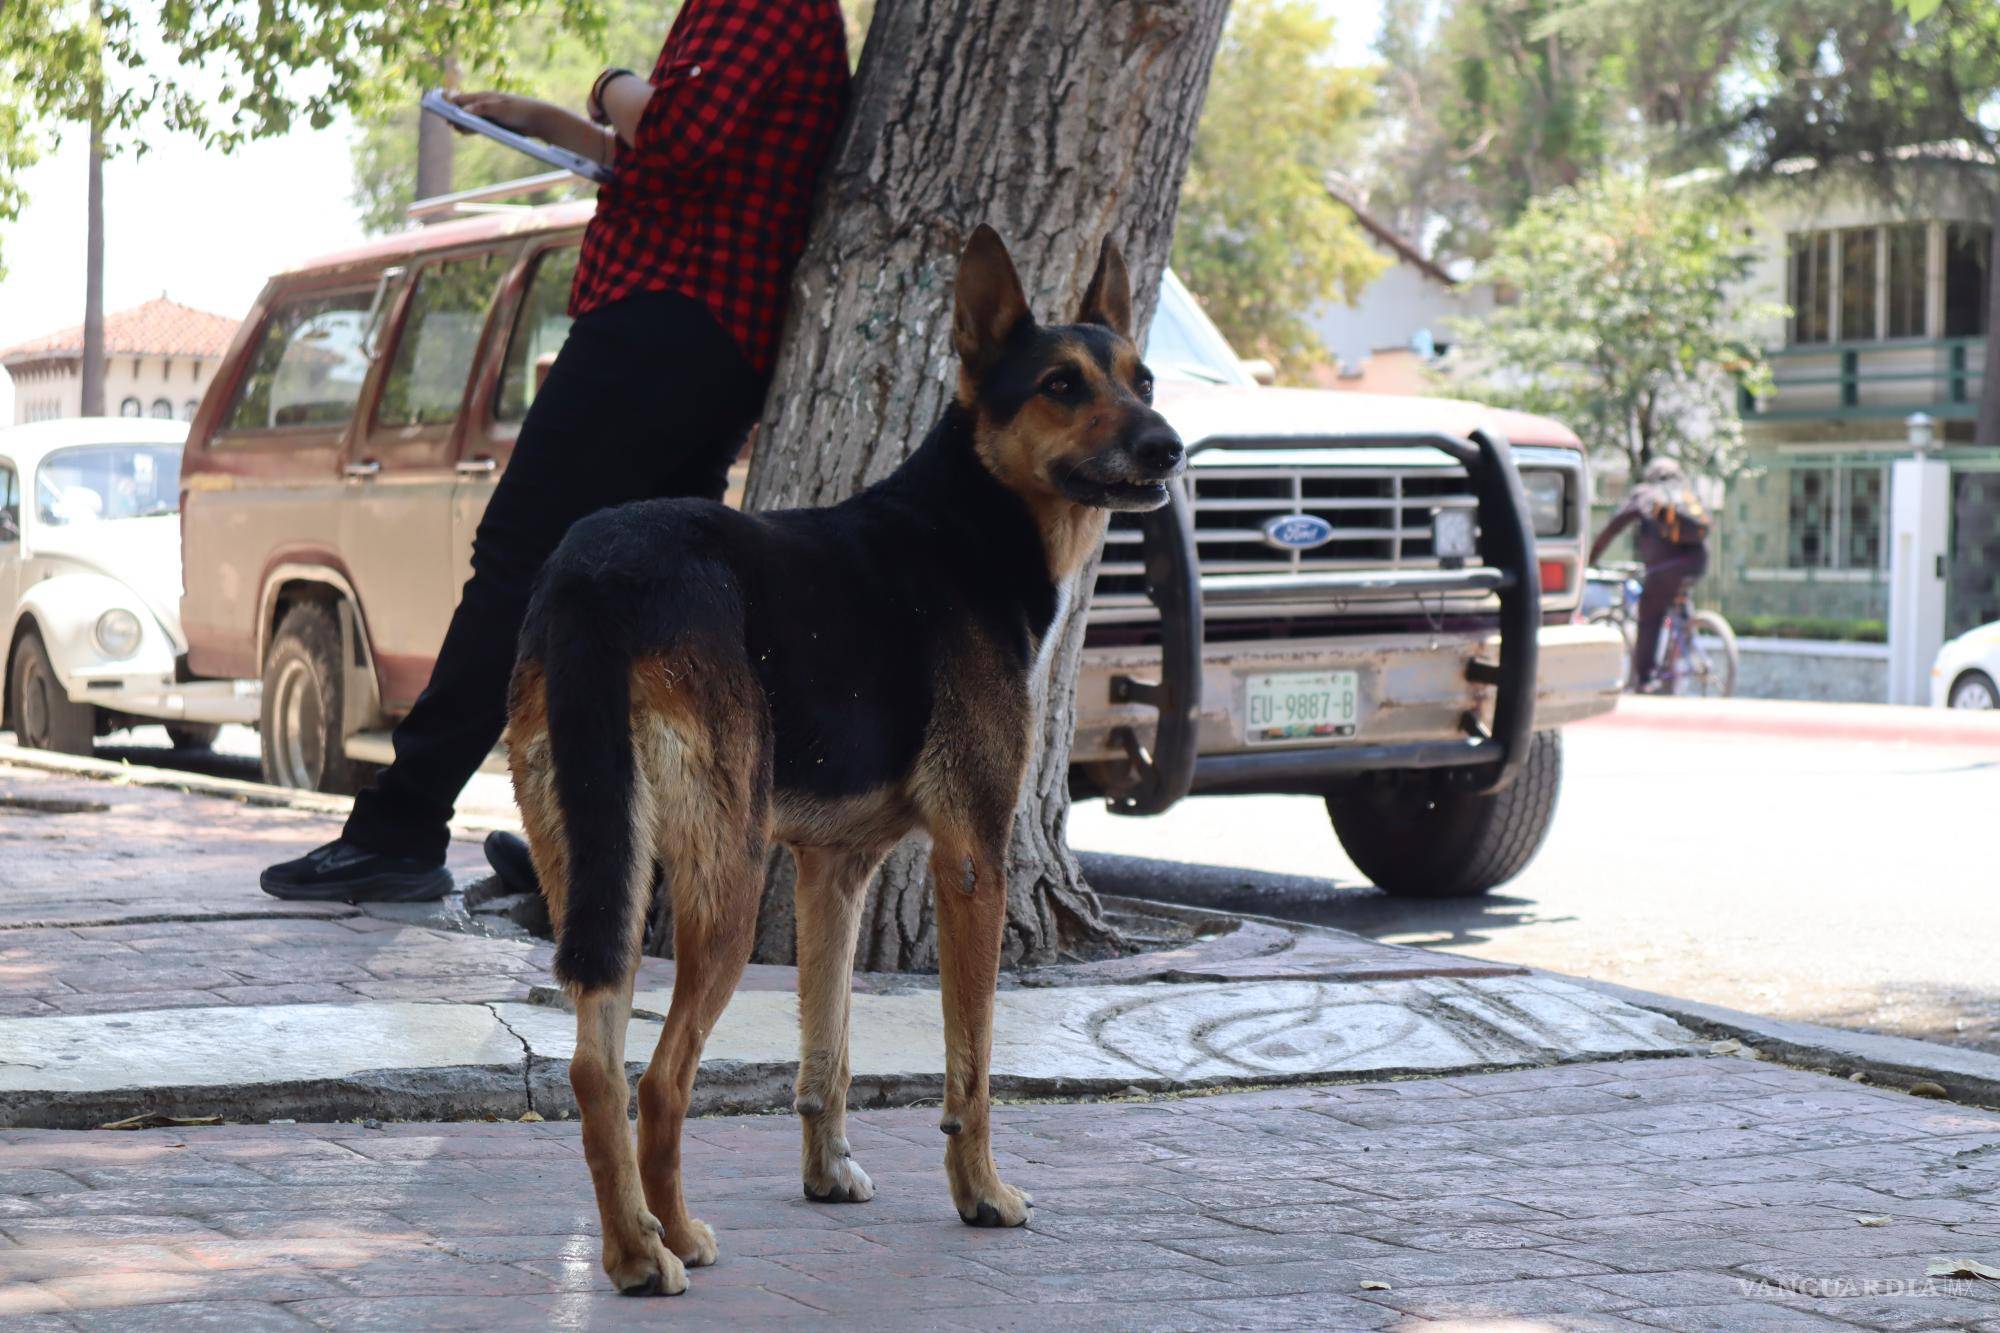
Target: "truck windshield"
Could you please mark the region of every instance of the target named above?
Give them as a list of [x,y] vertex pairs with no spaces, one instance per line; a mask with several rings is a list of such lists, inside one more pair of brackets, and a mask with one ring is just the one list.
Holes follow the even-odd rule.
[[53,526],[174,514],[177,510],[182,448],[177,445],[149,444],[135,445],[114,444],[70,447],[50,453],[39,465],[35,490],[39,522]]
[[1254,387],[1256,381],[1246,372],[1226,340],[1171,270],[1163,274],[1158,305],[1148,336],[1145,354],[1147,363],[1157,376],[1208,383]]

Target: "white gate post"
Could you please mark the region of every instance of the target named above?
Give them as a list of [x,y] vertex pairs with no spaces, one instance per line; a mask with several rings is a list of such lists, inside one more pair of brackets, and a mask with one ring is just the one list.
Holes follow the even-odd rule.
[[1891,481],[1891,550],[1888,627],[1889,661],[1887,703],[1920,705],[1929,703],[1929,670],[1944,639],[1947,548],[1949,529],[1950,471],[1947,463],[1933,456],[1934,440],[1931,420],[1921,412],[1909,418],[1909,434],[1916,456],[1893,462]]

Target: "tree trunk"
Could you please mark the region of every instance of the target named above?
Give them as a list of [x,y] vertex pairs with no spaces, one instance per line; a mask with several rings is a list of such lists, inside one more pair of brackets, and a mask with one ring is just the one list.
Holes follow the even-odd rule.
[[81,389],[80,414],[86,417],[106,415],[105,377],[104,302],[103,290],[105,241],[103,199],[104,130],[100,91],[93,90],[90,110],[87,191],[85,303],[80,371]]
[[[749,506],[827,505],[886,475],[915,447],[942,411],[955,380],[949,305],[956,257],[976,223],[990,221],[1007,241],[1039,319],[1070,320],[1106,233],[1119,240],[1134,279],[1136,327],[1149,323],[1172,237],[1177,201],[1227,0],[1084,0],[1061,18],[1036,0],[880,0],[862,53],[852,109],[826,178],[812,236],[794,277],[791,318],[752,460]],[[1066,843],[1067,772],[1086,596],[1074,598],[1040,704],[1039,748],[1018,808],[1010,854],[1006,956],[1031,963],[1102,948],[1114,936]],[[870,891],[857,960],[871,970],[935,968],[936,938],[922,848],[907,844],[892,856]],[[759,923],[758,959],[792,961],[791,858],[778,853]]]
[[1974,443],[1983,447],[2000,446],[2000,188],[1992,192],[1994,213],[1988,264],[1988,310],[1979,408],[1975,426]]
[[[456,132],[441,117],[419,112],[415,191],[415,198],[420,200],[450,193],[453,183]],[[458,83],[456,60],[447,58],[441,62],[441,87],[454,91]],[[447,220],[447,215],[433,215],[423,220],[426,225]]]

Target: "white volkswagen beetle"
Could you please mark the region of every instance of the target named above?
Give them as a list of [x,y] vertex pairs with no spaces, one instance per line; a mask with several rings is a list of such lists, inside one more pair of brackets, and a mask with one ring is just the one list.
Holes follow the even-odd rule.
[[165,721],[176,746],[199,749],[213,743],[217,727],[188,719],[186,701],[176,688],[177,662],[187,649],[179,621],[181,586],[179,479],[185,423],[140,418],[89,418],[52,421],[0,430],[0,626],[6,720],[24,746],[88,755],[95,736],[142,719]]
[[1944,644],[1936,657],[1931,675],[1932,702],[1934,706],[1968,709],[1993,709],[2000,706],[2000,621],[1974,628]]

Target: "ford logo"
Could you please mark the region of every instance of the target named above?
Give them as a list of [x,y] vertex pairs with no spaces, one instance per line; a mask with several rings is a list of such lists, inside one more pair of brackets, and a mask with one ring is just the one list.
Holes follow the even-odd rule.
[[1335,531],[1332,525],[1320,517],[1303,514],[1292,514],[1272,518],[1262,523],[1262,533],[1267,544],[1280,550],[1297,551],[1311,550],[1324,545],[1333,539]]

